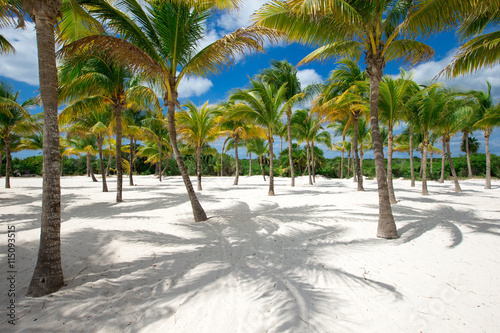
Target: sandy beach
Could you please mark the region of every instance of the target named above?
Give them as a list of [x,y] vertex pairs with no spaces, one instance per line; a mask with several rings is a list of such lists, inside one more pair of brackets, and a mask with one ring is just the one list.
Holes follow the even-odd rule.
[[[288,178],[276,178],[275,197],[267,197],[267,184],[260,176],[240,177],[240,186],[232,186],[233,177],[205,177],[199,199],[210,218],[205,222],[194,224],[190,205],[181,177],[167,177],[160,183],[154,176],[135,176],[136,187],[124,182],[123,203],[115,204],[116,178],[111,177],[108,184],[110,192],[102,193],[100,184],[83,177],[62,177],[62,258],[66,286],[52,295],[36,299],[25,297],[36,261],[40,231],[42,178],[11,178],[12,189],[0,188],[1,254],[0,305],[2,309],[0,331],[45,332],[499,332],[500,325],[500,182],[494,179],[491,190],[484,190],[484,179],[461,180],[462,194],[454,194],[452,181],[428,183],[430,196],[420,196],[420,182],[412,189],[408,180],[394,180],[398,203],[392,207],[401,239],[385,240],[376,238],[378,199],[375,180],[365,180],[365,192],[358,192],[352,180],[318,178],[315,186],[309,186],[305,177],[298,178],[296,187],[290,188]],[[15,326],[8,323],[9,287],[7,257],[7,226],[15,226],[16,253],[15,270]]]

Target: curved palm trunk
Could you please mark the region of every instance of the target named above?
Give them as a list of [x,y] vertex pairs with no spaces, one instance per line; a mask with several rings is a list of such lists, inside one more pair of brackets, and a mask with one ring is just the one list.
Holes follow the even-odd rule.
[[225,149],[226,144],[230,138],[229,136],[228,139],[227,137],[223,144],[221,155],[221,159],[220,168],[221,166],[220,175],[222,178],[223,174],[223,157]]
[[162,182],[162,147],[161,138],[158,143],[159,153],[159,162],[158,169],[159,177],[159,181]]
[[470,153],[468,135],[467,131],[464,135],[466,146],[466,154],[468,170],[468,178],[472,178],[473,176],[470,159]]
[[164,99],[168,110],[167,115],[167,119],[169,135],[170,140],[175,159],[184,182],[191,204],[195,222],[199,222],[207,220],[207,217],[205,212],[198,200],[187,171],[180,152],[178,148],[175,121],[175,108],[178,103],[177,98],[178,95],[175,89],[175,82],[169,82],[172,94],[172,100]]
[[359,191],[364,191],[363,184],[363,179],[361,173],[361,167],[359,155],[358,150],[358,142],[359,124],[359,120],[358,116],[353,117],[354,136],[353,138],[354,156],[356,164],[355,171],[356,169],[356,176],[358,184],[357,189]]
[[269,185],[269,189],[268,196],[273,196],[275,195],[274,188],[274,172],[273,167],[274,163],[273,158],[273,142],[274,142],[272,133],[271,132],[268,139],[269,143],[269,158],[270,164]]
[[485,145],[486,165],[486,172],[485,189],[491,189],[491,158],[489,146],[489,140],[490,134],[491,134],[489,129],[488,128],[485,132],[484,136],[485,140]]
[[3,140],[5,140],[6,160],[6,169],[5,184],[5,188],[11,188],[10,186],[10,182],[11,162],[11,152],[10,145],[11,141],[10,137],[7,137]]
[[[441,173],[439,183],[444,183],[445,173],[445,169],[446,151],[446,139],[444,135],[442,138],[442,158]],[[431,172],[432,174],[432,171]]]
[[266,181],[265,172],[262,159],[262,155],[259,156],[259,161],[261,169],[261,170],[263,177],[264,181]]
[[[41,229],[39,248],[36,266],[28,290],[28,295],[35,297],[43,296],[59,290],[64,284],[61,256],[60,228],[61,218],[61,199],[59,165],[60,159],[58,122],[57,118],[58,84],[55,49],[54,27],[56,23],[56,16],[61,5],[61,1],[22,1],[29,12],[36,13],[35,20],[37,39],[40,89],[40,93],[43,104],[44,123],[43,140],[43,183]],[[40,12],[36,9],[40,6],[45,6]]]
[[426,132],[424,134],[424,138],[422,152],[421,169],[422,177],[421,175],[422,181],[422,195],[429,195],[427,188],[427,155],[429,138],[429,134],[430,133]]
[[415,187],[415,172],[414,168],[413,151],[413,131],[410,125],[409,132],[409,151],[410,159],[411,179],[411,187]]
[[251,178],[252,174],[252,156],[250,152],[249,154],[249,175]]
[[197,180],[197,189],[198,191],[202,191],[202,187],[201,182],[202,178],[201,163],[201,157],[202,147],[196,147],[196,162]]
[[130,169],[129,172],[129,185],[132,186],[134,185],[133,180],[133,170],[134,152],[135,149],[134,144],[134,136],[130,136],[130,145],[129,164]]
[[390,203],[392,204],[396,204],[397,202],[395,195],[393,184],[392,164],[393,146],[393,131],[392,127],[389,127],[388,132],[388,141],[387,162],[387,173],[388,187],[390,199]]
[[122,202],[123,170],[121,153],[122,139],[122,111],[123,105],[119,102],[115,102],[113,106],[115,114],[116,124],[116,159],[117,181],[117,189],[116,202]]
[[394,238],[398,238],[397,230],[393,215],[389,196],[383,151],[383,145],[379,127],[378,110],[380,81],[383,74],[383,69],[385,65],[383,57],[380,56],[381,49],[377,49],[375,54],[368,52],[366,56],[367,72],[370,82],[370,116],[372,140],[374,153],[379,200],[379,218],[377,232],[377,237],[390,239]]
[[306,147],[306,160],[309,183],[309,185],[313,185],[311,174],[311,170],[310,155],[310,146],[309,142],[307,142]]
[[106,179],[105,171],[104,167],[102,149],[103,141],[102,137],[100,140],[99,137],[97,141],[98,145],[99,153],[100,171],[102,176],[103,189],[101,190],[104,192],[108,192],[107,184]]
[[233,185],[238,185],[239,175],[239,160],[238,151],[239,135],[236,134],[234,138],[235,146],[235,155],[236,169],[236,173]]
[[289,107],[286,114],[287,118],[287,128],[288,146],[288,150],[291,178],[291,187],[295,186],[295,177],[293,165],[292,150],[292,146],[291,125],[291,113],[292,115],[291,107]]
[[451,155],[451,151],[450,149],[449,138],[446,142],[446,147],[448,158],[448,159],[453,177],[454,181],[455,192],[458,193],[462,193],[461,187],[460,187],[458,179],[455,168],[454,169],[453,161]]

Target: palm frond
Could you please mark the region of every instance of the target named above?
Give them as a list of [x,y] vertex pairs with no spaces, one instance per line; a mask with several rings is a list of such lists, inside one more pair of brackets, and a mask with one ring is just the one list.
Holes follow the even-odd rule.
[[342,58],[349,58],[358,61],[362,53],[362,49],[363,45],[359,42],[350,40],[346,40],[328,44],[320,47],[312,52],[299,62],[298,66],[304,64],[317,60],[318,61],[323,61],[331,59]]
[[421,42],[409,39],[401,39],[397,40],[393,40],[387,49],[385,55],[386,61],[398,60],[401,59],[403,63],[407,63],[411,66],[414,66],[424,61],[431,59],[435,53],[432,47],[428,45]]

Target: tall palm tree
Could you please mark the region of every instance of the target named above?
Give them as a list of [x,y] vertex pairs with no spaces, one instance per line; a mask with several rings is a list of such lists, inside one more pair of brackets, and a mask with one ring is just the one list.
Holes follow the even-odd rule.
[[263,157],[267,154],[269,154],[269,145],[264,138],[257,137],[249,140],[248,141],[247,146],[247,150],[249,153],[253,153],[257,155],[259,159],[259,163],[261,168],[261,172],[263,176],[264,181],[266,181],[265,172],[263,164]]
[[385,169],[385,162],[378,121],[379,86],[386,63],[394,59],[401,59],[412,66],[433,56],[433,50],[428,46],[413,39],[399,39],[401,36],[415,38],[422,35],[427,36],[436,28],[424,20],[427,7],[421,5],[421,1],[413,1],[399,0],[395,1],[379,0],[370,1],[348,0],[329,1],[317,0],[286,0],[267,3],[253,16],[257,24],[286,32],[289,40],[321,46],[301,61],[301,63],[338,57],[348,57],[358,59],[364,52],[367,75],[370,81],[370,111],[372,138],[374,147],[377,180],[379,191],[379,222],[377,236],[384,238],[398,238],[397,231],[391,209]]
[[177,137],[175,123],[175,108],[180,107],[178,91],[179,84],[188,75],[205,76],[218,73],[234,62],[236,56],[247,51],[263,51],[263,44],[265,37],[275,42],[282,34],[270,29],[254,26],[239,29],[199,50],[196,46],[205,35],[206,21],[216,9],[222,10],[235,8],[239,0],[152,1],[143,6],[139,0],[129,0],[116,3],[113,7],[106,1],[93,1],[91,13],[103,20],[117,35],[113,37],[97,35],[83,38],[66,48],[66,52],[70,53],[86,47],[106,49],[115,59],[131,65],[158,85],[162,92],[164,104],[167,108],[168,129],[173,152],[191,202],[195,221],[203,221],[208,218],[197,198],[177,144]]
[[39,97],[33,97],[29,98],[23,102],[18,101],[20,91],[14,92],[13,87],[2,81],[0,84],[0,137],[3,141],[5,145],[6,165],[5,188],[10,188],[11,156],[11,150],[12,136],[17,134],[22,135],[28,135],[36,131],[37,123],[36,117],[32,116],[29,111],[31,108],[39,104]]
[[275,86],[262,82],[251,80],[251,88],[246,90],[239,89],[234,91],[231,95],[231,99],[239,103],[234,106],[233,117],[237,119],[245,118],[266,129],[269,148],[270,172],[269,190],[268,195],[273,197],[275,194],[274,189],[273,150],[274,136],[276,128],[281,125],[281,118],[288,108],[288,104],[293,102],[293,100],[289,100],[285,103],[284,95],[286,91],[286,83],[277,89]]
[[23,8],[31,17],[35,24],[37,44],[40,91],[44,117],[43,183],[41,229],[40,241],[37,262],[28,290],[28,294],[35,297],[46,295],[59,290],[64,284],[63,274],[61,262],[60,237],[61,208],[60,204],[59,141],[59,134],[57,116],[58,92],[58,82],[56,62],[54,29],[60,11],[62,0],[21,0]]
[[222,133],[218,125],[218,120],[215,113],[216,107],[208,105],[208,101],[205,102],[204,105],[199,108],[192,102],[190,101],[186,104],[182,106],[187,109],[179,111],[176,115],[176,119],[178,126],[178,131],[181,139],[190,145],[195,149],[198,191],[202,191],[201,179],[202,175],[201,168],[201,156],[202,150],[205,145],[214,141],[220,137]]
[[270,84],[275,85],[277,89],[286,83],[286,91],[284,99],[290,102],[287,110],[286,111],[286,125],[288,144],[289,161],[291,177],[291,187],[295,186],[295,178],[292,155],[292,143],[291,126],[292,108],[294,104],[304,97],[304,95],[301,91],[301,85],[297,75],[297,68],[285,60],[281,61],[273,60],[270,68],[265,69],[259,74],[258,78]]

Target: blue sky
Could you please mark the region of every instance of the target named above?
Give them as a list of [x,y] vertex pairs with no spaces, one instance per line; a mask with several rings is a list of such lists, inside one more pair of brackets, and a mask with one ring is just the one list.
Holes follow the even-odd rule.
[[[249,82],[248,77],[252,77],[264,68],[268,67],[272,59],[282,60],[287,59],[291,64],[296,64],[313,49],[302,45],[281,43],[275,46],[267,45],[265,54],[257,54],[239,58],[235,65],[218,76],[206,78],[196,77],[188,77],[181,84],[179,88],[179,95],[182,104],[190,99],[199,106],[208,100],[210,104],[214,104],[227,98],[232,89],[246,87]],[[0,29],[0,33],[14,45],[17,51],[15,55],[0,55],[0,80],[6,81],[13,85],[15,90],[21,90],[20,101],[32,96],[38,94],[38,74],[36,52],[36,38],[33,25],[29,22],[27,28],[23,30],[10,28]],[[419,83],[430,82],[434,76],[448,64],[459,46],[459,42],[453,32],[447,32],[428,38],[425,42],[434,48],[436,55],[433,59],[412,69],[404,67],[405,70],[413,70],[415,79]],[[243,6],[238,12],[224,13],[217,14],[207,22],[207,36],[199,42],[201,46],[209,44],[229,32],[248,25],[251,14],[266,1],[262,0],[245,1]],[[463,89],[486,89],[486,79],[493,85],[493,95],[498,103],[500,96],[500,64],[486,70],[471,75],[444,82],[448,86]],[[334,60],[324,63],[314,63],[298,67],[299,78],[303,87],[311,83],[320,83],[327,79],[330,73],[335,67]],[[500,154],[499,134],[495,130],[490,142],[492,153]],[[394,75],[399,75],[401,64],[392,62],[386,65],[385,74]],[[459,149],[460,133],[452,141],[452,154],[456,156],[461,153]],[[484,144],[483,133],[477,132],[473,134],[481,143],[480,152],[484,152]],[[339,156],[338,152],[330,152],[324,147],[325,156],[330,157]],[[23,157],[34,154],[29,152],[20,152],[13,156]],[[280,139],[276,139],[275,151],[279,151]],[[214,145],[220,151],[222,143],[217,141]],[[369,151],[364,157],[372,158],[373,154]],[[407,157],[407,154],[398,154],[397,157]],[[240,157],[244,157],[246,152],[240,151]],[[359,63],[364,68],[363,59]]]

